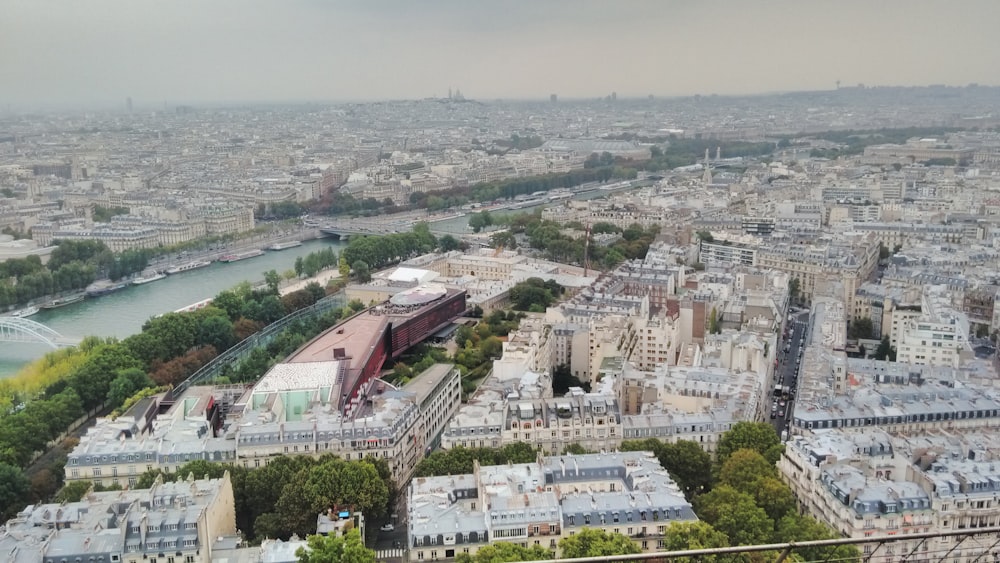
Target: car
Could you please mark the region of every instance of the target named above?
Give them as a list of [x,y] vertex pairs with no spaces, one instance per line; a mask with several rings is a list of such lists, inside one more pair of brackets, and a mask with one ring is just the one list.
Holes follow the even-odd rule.
[[770,417],[771,419],[775,419],[777,415],[776,412],[777,411],[772,410]]
[[384,532],[390,532],[395,530],[394,525],[390,523],[389,523],[382,525],[379,529]]
[[779,410],[778,412],[778,416],[780,417],[784,417],[784,410]]

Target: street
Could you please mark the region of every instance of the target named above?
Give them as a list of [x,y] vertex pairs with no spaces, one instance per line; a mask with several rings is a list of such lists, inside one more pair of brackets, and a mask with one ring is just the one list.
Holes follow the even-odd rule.
[[786,429],[788,416],[793,412],[793,405],[802,351],[805,347],[804,338],[808,320],[808,310],[791,313],[792,320],[786,327],[787,338],[782,338],[779,343],[778,360],[775,380],[776,384],[785,387],[789,390],[788,394],[774,390],[771,397],[772,405],[770,417],[770,421],[779,435]]

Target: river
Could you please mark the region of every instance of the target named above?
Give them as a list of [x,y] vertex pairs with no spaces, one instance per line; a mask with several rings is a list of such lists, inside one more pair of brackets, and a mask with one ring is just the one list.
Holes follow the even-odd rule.
[[[146,321],[156,315],[173,311],[213,296],[244,281],[257,282],[263,280],[263,272],[273,269],[281,273],[293,268],[296,258],[329,247],[339,251],[345,244],[337,240],[326,238],[304,242],[302,246],[282,251],[268,251],[262,256],[231,263],[214,262],[211,266],[170,276],[162,280],[139,286],[133,286],[112,294],[51,310],[43,310],[29,319],[49,327],[67,337],[79,338],[90,335],[123,338],[139,332]],[[28,363],[42,356],[52,349],[44,344],[35,344],[0,342],[0,378],[11,376]]]

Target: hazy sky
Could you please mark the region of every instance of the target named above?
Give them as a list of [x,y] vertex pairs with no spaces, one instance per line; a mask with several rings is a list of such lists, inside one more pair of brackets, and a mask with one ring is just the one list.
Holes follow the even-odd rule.
[[122,103],[131,96],[137,105],[206,101],[323,100],[414,98],[446,95],[449,87],[460,88],[468,98],[502,98],[597,97],[616,91],[620,96],[760,93],[774,91],[832,89],[838,78],[845,85],[1000,84],[1000,0],[575,0],[270,0],[0,0],[0,103]]

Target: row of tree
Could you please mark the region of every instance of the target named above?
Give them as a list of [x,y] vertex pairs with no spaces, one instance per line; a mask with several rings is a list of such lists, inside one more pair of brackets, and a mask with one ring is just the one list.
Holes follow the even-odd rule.
[[352,238],[346,247],[341,251],[342,263],[349,264],[353,269],[358,270],[354,266],[359,263],[363,263],[365,269],[378,269],[390,264],[407,258],[434,250],[437,246],[437,241],[425,222],[415,224],[411,232]]
[[517,311],[526,311],[540,313],[545,312],[546,308],[559,299],[566,289],[553,280],[543,280],[537,277],[533,277],[516,284],[510,289],[509,295],[512,308]]
[[[515,248],[518,240],[526,237],[531,247],[543,252],[546,258],[559,262],[584,266],[585,255],[590,264],[605,270],[613,269],[624,261],[645,257],[650,245],[660,230],[656,224],[646,229],[635,223],[624,229],[605,222],[593,224],[588,244],[585,226],[576,222],[564,224],[542,219],[540,214],[521,214],[505,219],[509,229],[491,235],[491,243],[494,247]],[[608,244],[596,244],[594,236],[606,233],[618,233],[621,237]]]
[[631,179],[637,176],[637,166],[629,167],[613,165],[572,170],[564,173],[556,173],[481,183],[470,186],[458,186],[433,192],[412,192],[407,205],[399,206],[389,198],[381,201],[371,198],[360,199],[334,189],[312,205],[312,211],[321,214],[335,215],[348,214],[358,216],[373,216],[393,212],[421,209],[436,211],[457,207],[470,203],[483,203],[503,199],[512,199],[519,195],[528,195],[541,191],[548,191],[559,188],[570,188],[592,182],[606,182],[613,179]]
[[53,251],[47,264],[43,265],[38,255],[0,262],[0,308],[26,304],[33,300],[63,292],[83,289],[98,279],[107,278],[115,280],[140,272],[148,266],[153,251],[147,249],[127,250],[115,256],[102,241],[57,241],[57,248]]

